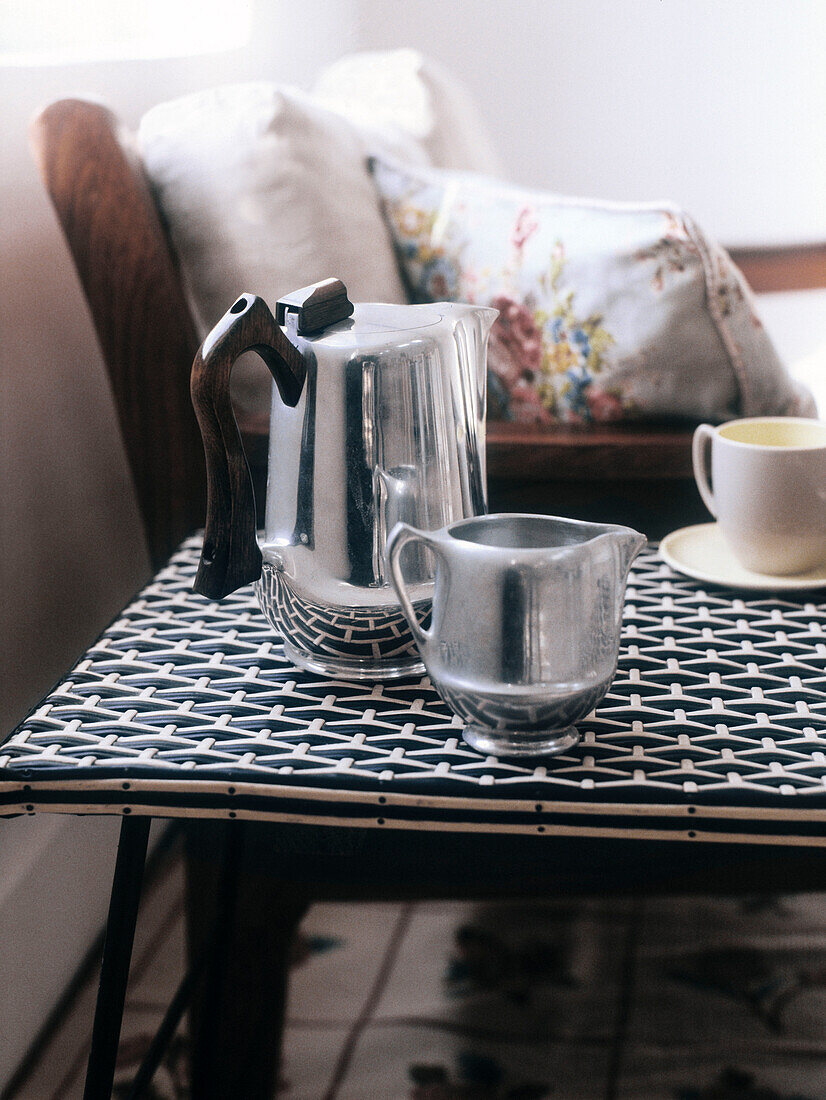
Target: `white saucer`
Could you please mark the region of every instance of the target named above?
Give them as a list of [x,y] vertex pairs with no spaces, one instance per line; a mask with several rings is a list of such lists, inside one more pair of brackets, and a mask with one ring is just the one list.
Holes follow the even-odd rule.
[[826,563],[806,573],[783,576],[775,576],[754,572],[741,565],[734,556],[716,523],[708,523],[679,529],[666,536],[660,543],[659,550],[662,557],[672,568],[697,580],[743,589],[772,592],[815,589],[826,585]]

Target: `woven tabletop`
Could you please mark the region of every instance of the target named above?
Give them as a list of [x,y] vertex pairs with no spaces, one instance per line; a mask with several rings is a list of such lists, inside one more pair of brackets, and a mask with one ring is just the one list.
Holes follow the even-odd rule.
[[424,677],[373,685],[321,678],[292,666],[248,587],[216,604],[191,592],[201,540],[191,537],[0,749],[0,805],[3,813],[68,812],[236,817],[327,825],[500,831],[826,844],[826,604],[821,593],[780,600],[698,584],[671,571],[651,547],[638,558],[629,578],[618,672],[611,689],[594,713],[580,723],[581,743],[566,754],[536,763],[484,758],[463,743],[461,728]]

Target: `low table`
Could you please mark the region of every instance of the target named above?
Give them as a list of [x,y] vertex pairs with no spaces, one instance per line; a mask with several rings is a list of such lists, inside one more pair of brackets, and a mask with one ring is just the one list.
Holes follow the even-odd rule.
[[[652,546],[637,559],[628,582],[618,674],[602,704],[579,725],[583,740],[570,753],[536,763],[483,758],[462,742],[461,728],[424,677],[374,685],[327,680],[291,666],[248,587],[215,604],[190,591],[201,544],[191,537],[0,749],[0,814],[118,814],[123,820],[85,1096],[110,1096],[150,817],[268,822],[261,859],[310,896],[426,896],[519,894],[551,889],[795,889],[826,884],[826,608],[822,592],[780,599],[704,586],[671,572]],[[145,1084],[187,1002],[186,978],[138,1084]]]

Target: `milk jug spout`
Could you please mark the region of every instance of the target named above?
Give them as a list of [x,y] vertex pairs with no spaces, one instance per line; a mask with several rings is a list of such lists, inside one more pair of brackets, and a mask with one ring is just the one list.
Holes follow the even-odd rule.
[[634,560],[646,544],[645,536],[629,528],[618,528],[614,535],[616,549],[618,554],[620,575],[625,579]]

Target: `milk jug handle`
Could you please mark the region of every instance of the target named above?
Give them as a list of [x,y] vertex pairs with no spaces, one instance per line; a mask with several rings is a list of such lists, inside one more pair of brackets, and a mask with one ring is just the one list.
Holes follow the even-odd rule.
[[427,533],[404,523],[397,523],[388,537],[385,553],[392,584],[396,592],[402,610],[407,620],[414,638],[420,647],[426,645],[430,640],[432,631],[425,631],[420,625],[407,589],[400,561],[400,556],[404,546],[413,541],[420,541],[443,557],[438,547]]
[[301,395],[307,373],[303,356],[281,329],[264,301],[255,295],[243,293],[209,333],[195,357],[191,373],[191,396],[204,444],[207,481],[207,514],[201,559],[193,587],[195,591],[215,600],[260,577],[262,560],[256,537],[256,518],[252,482],[230,397],[230,378],[233,365],[242,352],[253,350],[261,356],[273,377],[285,404],[295,406]]

